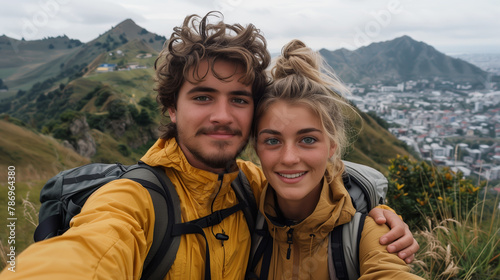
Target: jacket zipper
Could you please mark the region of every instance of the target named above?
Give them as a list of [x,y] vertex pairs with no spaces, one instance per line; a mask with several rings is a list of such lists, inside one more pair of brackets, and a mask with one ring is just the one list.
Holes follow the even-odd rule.
[[293,228],[290,228],[287,232],[287,242],[289,246],[287,250],[287,254],[286,256],[287,260],[290,260],[291,254],[291,246],[293,243]]

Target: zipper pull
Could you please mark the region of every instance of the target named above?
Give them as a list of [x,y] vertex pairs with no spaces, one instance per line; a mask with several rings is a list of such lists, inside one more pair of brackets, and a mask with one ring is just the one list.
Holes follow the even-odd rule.
[[287,252],[287,254],[286,258],[289,260],[291,256],[291,246],[293,243],[293,238],[292,240],[293,234],[293,230],[295,229],[291,228],[287,231],[287,242],[289,245]]

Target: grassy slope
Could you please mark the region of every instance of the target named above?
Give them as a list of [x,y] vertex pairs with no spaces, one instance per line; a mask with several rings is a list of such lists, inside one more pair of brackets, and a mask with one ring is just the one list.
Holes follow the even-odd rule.
[[[61,70],[60,65],[66,61],[72,54],[78,51],[79,47],[71,48],[67,48],[67,42],[69,39],[58,38],[54,39],[25,42],[18,41],[15,47],[5,45],[0,43],[0,76],[4,81],[12,90],[16,90],[20,89],[27,90],[35,83],[58,75]],[[53,44],[56,48],[52,49],[47,48],[49,44]]]
[[[56,140],[51,137],[37,133],[26,128],[20,127],[4,120],[0,120],[0,151],[0,157],[2,160],[0,163],[0,169],[5,170],[11,165],[16,166],[18,179],[25,182],[37,180],[45,180],[55,175],[58,171],[87,163],[90,161],[80,156],[75,152],[69,149],[62,147]],[[0,182],[6,182],[6,172],[0,172]]]
[[118,71],[106,73],[92,74],[86,77],[89,81],[99,82],[110,87],[115,91],[122,93],[129,98],[130,98],[129,103],[137,102],[143,97],[149,95],[153,97],[155,93],[153,90],[154,83],[153,79],[154,73],[153,69],[147,68],[149,69],[139,69],[127,71]]
[[371,117],[363,113],[360,113],[363,118],[362,126],[360,126],[360,122],[357,122],[356,126],[358,130],[361,128],[360,132],[357,136],[355,141],[352,145],[349,152],[345,157],[346,160],[352,161],[370,166],[380,171],[385,174],[387,174],[387,168],[389,164],[389,159],[395,158],[398,155],[410,155],[405,149],[400,146],[400,141],[388,131],[375,122]]
[[[36,212],[39,207],[38,199],[40,190],[46,180],[55,175],[61,170],[70,168],[88,163],[88,159],[82,157],[73,151],[64,147],[51,137],[40,134],[26,128],[17,126],[4,120],[0,120],[0,188],[2,192],[0,196],[0,219],[3,225],[7,218],[7,175],[9,165],[15,167],[16,203],[15,207],[16,227],[16,252],[19,253],[32,242],[32,237],[35,227],[33,223],[38,221]],[[1,227],[0,232],[0,245],[7,246],[6,238],[9,234],[7,227]],[[6,255],[2,253],[0,260]],[[4,263],[0,263],[1,268]]]

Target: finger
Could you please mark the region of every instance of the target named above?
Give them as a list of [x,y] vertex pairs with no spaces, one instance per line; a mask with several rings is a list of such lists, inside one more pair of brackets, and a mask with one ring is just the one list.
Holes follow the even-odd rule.
[[[380,244],[383,245],[387,245],[399,239],[405,235],[405,228],[402,226],[397,224],[395,225],[389,225],[390,229],[390,231],[383,235],[380,239]],[[402,242],[404,245],[404,240]],[[405,241],[408,242],[408,240]]]
[[407,264],[408,264],[412,263],[415,258],[415,255],[411,255],[411,256],[405,259],[404,259]]
[[418,243],[414,238],[413,240],[413,244],[399,252],[398,255],[401,259],[404,259],[406,263],[411,263],[414,259],[416,254],[420,247]]
[[373,218],[377,224],[384,224],[386,223],[386,219],[384,213],[384,209],[377,208],[374,208],[369,212],[369,216]]
[[[387,246],[387,251],[391,253],[400,252],[400,251],[405,253],[406,254],[403,258],[410,256],[409,252],[413,253],[412,249],[414,248],[410,246],[414,245],[414,239],[412,235],[410,234],[405,234],[405,235],[401,237]],[[409,247],[411,251],[406,251]]]

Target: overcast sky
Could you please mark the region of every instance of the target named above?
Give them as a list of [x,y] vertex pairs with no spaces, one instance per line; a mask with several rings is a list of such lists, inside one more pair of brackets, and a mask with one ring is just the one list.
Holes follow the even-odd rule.
[[285,43],[294,38],[300,39],[314,49],[324,48],[334,50],[344,47],[353,50],[371,43],[390,40],[407,34],[414,39],[432,45],[440,51],[448,54],[471,53],[500,53],[500,2],[496,0],[419,0],[310,0],[306,1],[286,0],[144,0],[139,1],[123,0],[24,0],[20,1],[3,1],[0,10],[0,33],[16,39],[32,40],[63,35],[86,42],[92,40],[127,18],[134,20],[137,24],[149,31],[168,37],[173,27],[181,24],[187,14],[198,14],[202,15],[211,10],[222,10],[226,22],[246,24],[252,23],[262,30],[268,41],[270,52],[278,52]]

